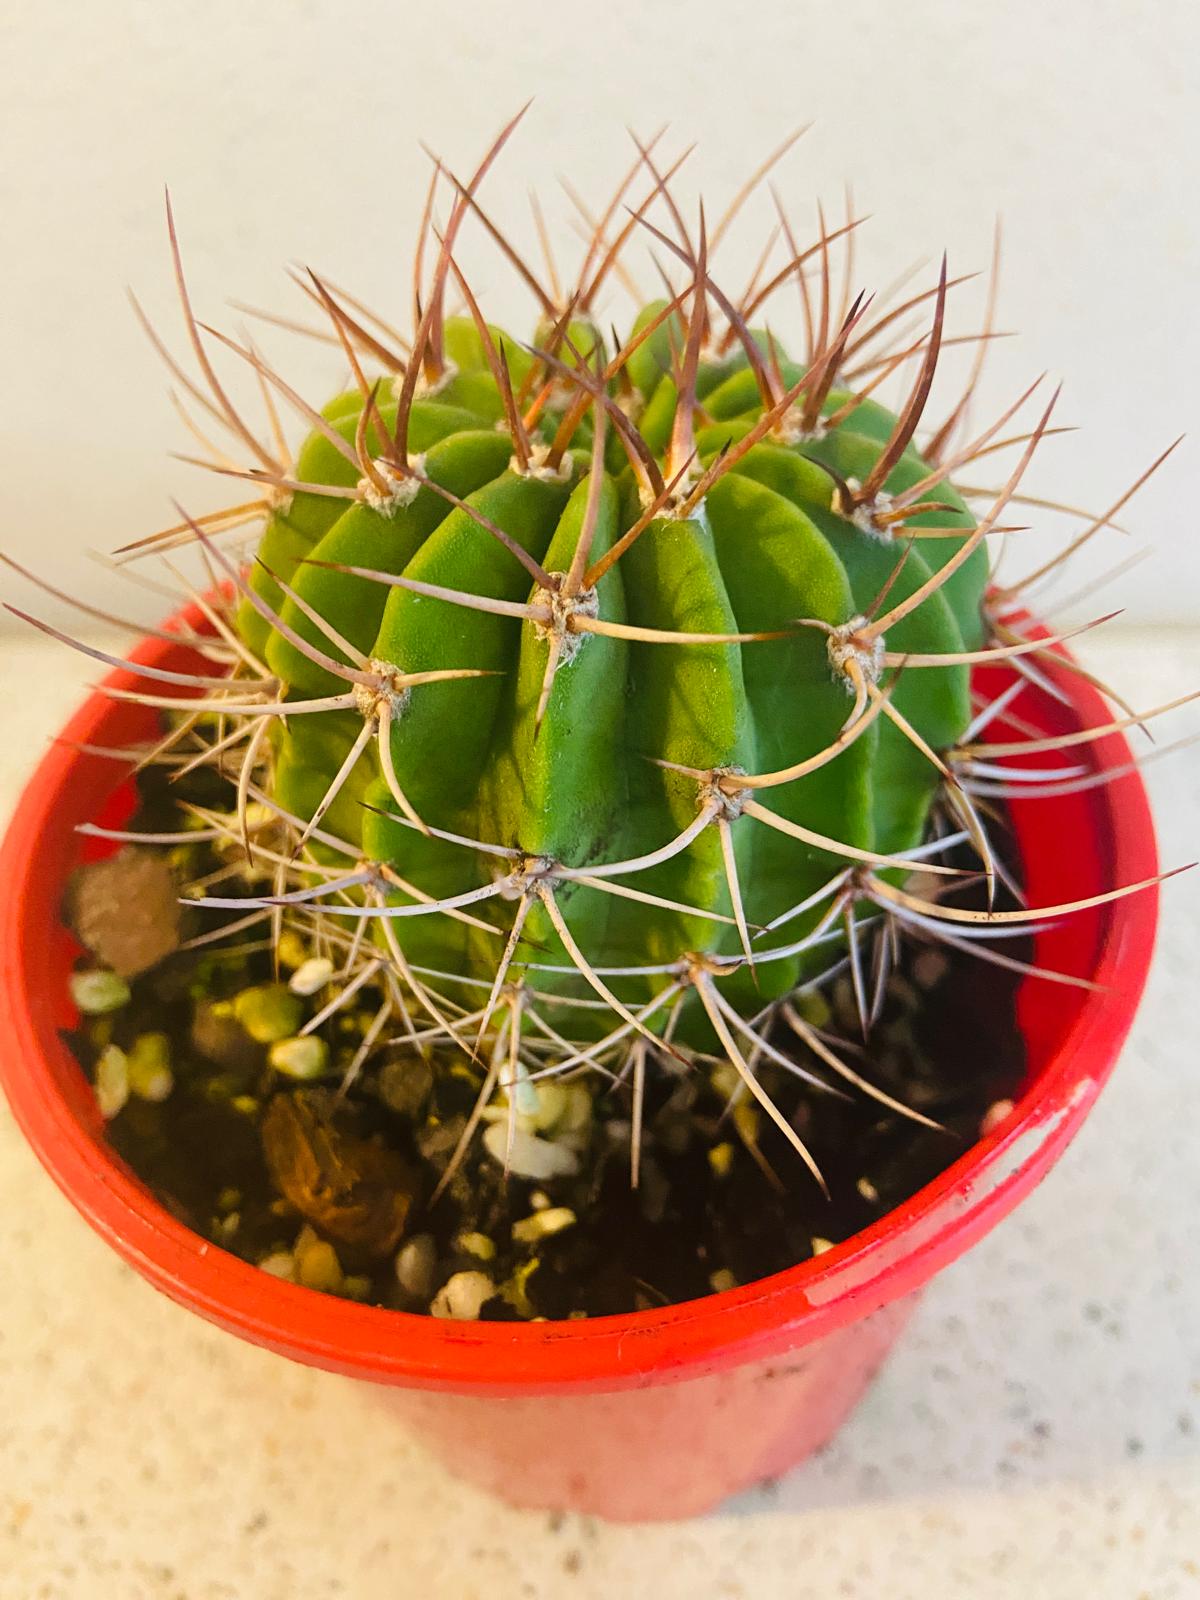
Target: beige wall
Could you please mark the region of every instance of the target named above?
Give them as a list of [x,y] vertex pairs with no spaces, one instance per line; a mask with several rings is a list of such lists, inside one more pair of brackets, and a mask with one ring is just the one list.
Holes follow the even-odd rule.
[[[571,239],[554,175],[566,171],[587,195],[602,193],[629,159],[625,123],[647,132],[669,118],[677,141],[702,141],[689,170],[717,200],[794,124],[818,119],[778,178],[799,216],[808,218],[818,191],[836,208],[844,177],[872,217],[860,257],[862,282],[882,286],[910,261],[949,249],[953,270],[986,264],[993,214],[1003,212],[1008,243],[1000,324],[1024,335],[995,348],[986,393],[997,405],[1044,367],[1067,380],[1062,415],[1086,431],[1047,447],[1036,481],[1040,490],[1101,508],[1177,433],[1195,425],[1200,359],[1200,143],[1197,107],[1200,7],[1192,0],[760,0],[760,4],[530,4],[515,0],[362,7],[321,0],[191,3],[175,0],[9,0],[0,7],[0,317],[2,325],[0,545],[62,583],[114,602],[123,587],[85,557],[165,521],[171,493],[197,511],[220,503],[221,487],[163,455],[188,444],[166,401],[164,378],[127,312],[121,289],[132,282],[176,340],[160,196],[171,183],[199,311],[236,323],[225,296],[281,306],[296,302],[279,268],[303,259],[407,315],[407,256],[427,171],[418,136],[463,167],[526,95],[538,99],[489,185],[488,204],[523,227],[526,182],[540,184],[563,239]],[[1083,608],[1127,604],[1133,620],[1196,621],[1200,602],[1196,445],[1188,442],[1128,517],[1158,554]],[[335,358],[266,331],[263,343],[292,376],[319,391],[339,378]],[[509,272],[493,262],[478,277],[489,309],[522,323],[524,304]],[[717,263],[735,284],[756,252],[749,237],[725,247]],[[1113,565],[1135,546],[1112,533],[1086,572]],[[980,293],[962,290],[960,327],[978,325]],[[135,596],[126,606],[145,616],[156,602]],[[28,599],[23,584],[3,582],[6,598]],[[748,223],[755,236],[770,214],[760,206]]]

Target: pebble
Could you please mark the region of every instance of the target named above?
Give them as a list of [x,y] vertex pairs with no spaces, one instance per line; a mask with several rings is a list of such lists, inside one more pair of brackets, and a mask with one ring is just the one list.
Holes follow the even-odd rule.
[[793,1005],[802,1019],[814,1027],[821,1029],[828,1028],[833,1019],[832,1012],[829,1002],[819,990],[813,989],[802,992],[794,998]]
[[101,1015],[121,1009],[130,1001],[131,993],[128,983],[116,973],[109,970],[96,969],[72,972],[69,981],[70,993],[80,1012],[86,1015]]
[[563,1084],[549,1082],[537,1086],[538,1103],[536,1115],[532,1118],[534,1128],[541,1133],[551,1132],[561,1138],[582,1132],[590,1125],[593,1115],[592,1096],[584,1084]]
[[825,1237],[813,1236],[810,1241],[813,1255],[814,1257],[821,1255],[834,1248],[834,1242]]
[[327,1241],[316,1239],[295,1253],[297,1280],[306,1287],[336,1294],[343,1286],[343,1276],[337,1253]]
[[436,1242],[431,1234],[425,1233],[413,1236],[401,1247],[395,1258],[395,1273],[400,1286],[411,1295],[422,1299],[428,1296],[432,1291],[437,1260]]
[[476,1257],[482,1260],[490,1260],[496,1256],[496,1246],[488,1236],[478,1231],[466,1231],[458,1235],[455,1241],[455,1248],[459,1251]]
[[270,1254],[261,1260],[258,1264],[261,1270],[274,1277],[288,1281],[295,1281],[295,1260],[291,1253],[286,1251],[278,1251]]
[[536,1127],[543,1125],[538,1121],[541,1111],[543,1094],[548,1091],[552,1097],[558,1086],[551,1084],[539,1086],[530,1081],[529,1074],[523,1063],[517,1061],[516,1066],[516,1077],[514,1082],[506,1085],[506,1093],[511,1096],[518,1115],[530,1119]]
[[100,1055],[96,1064],[94,1090],[98,1107],[105,1120],[110,1120],[117,1116],[127,1102],[129,1095],[128,1060],[124,1051],[111,1044]]
[[328,1069],[328,1047],[323,1039],[313,1034],[283,1039],[272,1044],[268,1052],[268,1060],[272,1068],[296,1080],[305,1081],[320,1077]]
[[431,1064],[416,1057],[407,1055],[387,1062],[379,1072],[377,1082],[381,1099],[388,1108],[398,1114],[417,1118],[432,1091],[433,1075]]
[[281,966],[291,969],[299,969],[309,959],[307,946],[304,941],[294,930],[283,929],[276,944],[276,953]]
[[584,1136],[590,1128],[594,1117],[594,1103],[592,1093],[585,1083],[574,1083],[567,1086],[567,1107],[555,1130],[559,1137],[571,1138]]
[[[567,1109],[567,1088],[551,1081],[538,1085],[530,1085],[534,1092],[533,1113],[531,1118],[534,1128],[541,1133],[553,1128]],[[518,1099],[518,1109],[524,1112],[526,1108]]]
[[711,1147],[707,1153],[709,1165],[715,1177],[722,1178],[728,1175],[732,1164],[734,1153],[733,1145],[728,1141],[723,1141]]
[[761,1126],[761,1114],[758,1105],[749,1099],[741,1099],[735,1104],[732,1114],[732,1122],[746,1145],[752,1148],[758,1143]]
[[178,948],[181,908],[178,899],[179,887],[168,855],[158,849],[127,846],[114,855],[79,868],[69,894],[70,918],[81,941],[103,966],[127,979],[148,971]]
[[472,1270],[453,1274],[438,1292],[430,1306],[430,1313],[435,1317],[454,1320],[477,1320],[484,1303],[496,1294],[496,1286],[491,1278],[481,1271]]
[[226,1001],[205,1001],[198,1002],[194,1010],[189,1031],[189,1048],[208,1061],[230,1072],[241,1075],[256,1071],[261,1061],[260,1049],[242,1027],[235,1017],[232,1004]]
[[293,994],[305,997],[314,995],[330,981],[334,972],[333,962],[324,957],[313,957],[303,961],[293,973],[288,983],[288,987]]
[[535,1255],[517,1265],[502,1286],[500,1292],[504,1300],[514,1308],[525,1319],[534,1319],[537,1307],[530,1301],[527,1291],[527,1285],[530,1278],[539,1265],[539,1258]]
[[579,1155],[567,1147],[542,1139],[519,1128],[515,1129],[510,1154],[508,1150],[508,1130],[503,1123],[493,1123],[484,1131],[482,1143],[490,1156],[503,1166],[508,1155],[508,1170],[517,1176],[536,1180],[575,1175],[579,1169]]
[[727,1268],[717,1270],[710,1274],[709,1279],[710,1286],[714,1292],[721,1292],[729,1290],[737,1286],[737,1280],[732,1271]]
[[566,1207],[550,1207],[536,1210],[532,1214],[513,1223],[511,1229],[512,1238],[519,1243],[529,1243],[562,1231],[575,1224],[577,1219],[574,1211]]
[[174,1079],[170,1065],[170,1045],[167,1035],[162,1033],[148,1033],[137,1036],[128,1054],[128,1078],[130,1091],[138,1097],[152,1103],[161,1103],[169,1097],[174,1087]]
[[232,1002],[234,1015],[245,1031],[260,1044],[270,1044],[295,1034],[303,1019],[303,1009],[299,999],[283,984],[263,984],[246,989],[237,995]]

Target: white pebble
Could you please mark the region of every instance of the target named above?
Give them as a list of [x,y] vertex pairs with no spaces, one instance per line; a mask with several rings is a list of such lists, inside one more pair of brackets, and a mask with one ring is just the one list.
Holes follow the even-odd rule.
[[542,1090],[530,1080],[528,1072],[523,1063],[519,1061],[516,1064],[516,1074],[515,1081],[507,1087],[512,1098],[518,1115],[535,1120],[535,1125],[540,1126],[536,1121],[541,1101]]
[[101,1015],[120,1009],[129,1002],[131,995],[128,983],[116,973],[110,970],[97,969],[73,972],[69,979],[70,992],[78,1010],[87,1015]]
[[314,1034],[281,1040],[271,1045],[268,1054],[269,1063],[276,1070],[294,1079],[305,1081],[319,1077],[326,1071],[328,1063],[328,1048],[324,1040]]
[[567,1106],[567,1095],[565,1086],[550,1081],[533,1087],[534,1091],[534,1100],[532,1121],[536,1130],[542,1132],[552,1129],[562,1116]]
[[467,1231],[458,1235],[455,1241],[456,1248],[461,1252],[475,1256],[482,1260],[490,1260],[496,1256],[496,1246],[488,1236],[478,1231]]
[[288,1281],[295,1281],[295,1274],[296,1264],[293,1255],[288,1251],[272,1253],[259,1262],[260,1269],[272,1276]]
[[111,1120],[123,1109],[129,1097],[128,1061],[124,1051],[111,1044],[101,1054],[96,1064],[95,1093],[98,1106],[105,1120]]
[[304,961],[292,975],[289,981],[289,989],[294,993],[301,996],[311,996],[325,986],[333,978],[334,968],[332,961],[323,957],[313,957]]
[[437,1257],[436,1242],[431,1234],[423,1233],[412,1237],[400,1248],[395,1259],[395,1273],[400,1286],[410,1294],[419,1298],[427,1297],[432,1289]]
[[566,1207],[551,1207],[536,1210],[530,1215],[513,1223],[511,1231],[513,1239],[522,1243],[529,1243],[559,1232],[573,1225],[577,1219],[574,1211]]
[[554,1130],[559,1137],[582,1133],[589,1128],[594,1115],[593,1098],[586,1085],[581,1082],[564,1086],[566,1104]]
[[814,1257],[821,1255],[834,1248],[834,1242],[828,1239],[814,1235],[811,1239],[811,1245]]
[[496,1287],[492,1279],[485,1273],[473,1270],[456,1273],[449,1278],[432,1301],[430,1311],[433,1316],[445,1319],[462,1320],[477,1320],[484,1303],[496,1293]]
[[519,1128],[515,1130],[510,1154],[508,1154],[508,1129],[501,1123],[493,1123],[483,1133],[483,1144],[489,1155],[503,1166],[508,1155],[508,1170],[518,1176],[536,1180],[546,1180],[557,1177],[574,1175],[578,1171],[579,1163],[576,1153],[564,1146],[541,1139]]

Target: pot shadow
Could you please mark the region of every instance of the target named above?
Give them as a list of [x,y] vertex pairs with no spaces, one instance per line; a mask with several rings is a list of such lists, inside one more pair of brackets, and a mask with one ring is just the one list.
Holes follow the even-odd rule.
[[1095,1479],[1098,1474],[1200,1459],[1200,1316],[1196,1274],[1200,1181],[1193,1119],[1180,1112],[1195,1098],[1190,1052],[1178,1044],[1193,1033],[1195,913],[1170,901],[1164,905],[1163,934],[1143,1007],[1117,1072],[1061,1162],[1022,1207],[929,1286],[906,1331],[859,1409],[823,1451],[770,1485],[733,1497],[717,1515],[809,1508]]
[[[728,1500],[713,1516],[735,1517],[1026,1488],[1088,1482],[1144,1467],[1200,1466],[1200,1341],[1186,1301],[1191,1275],[1167,1266],[1167,1250],[1131,1261],[1105,1233],[1093,1241],[1093,1250],[1080,1252],[1063,1239],[1048,1258],[1037,1215],[1011,1222],[933,1285],[864,1401],[835,1438],[793,1471]],[[1085,1287],[1087,1257],[1102,1271]],[[1046,1195],[1041,1211],[1059,1210]]]

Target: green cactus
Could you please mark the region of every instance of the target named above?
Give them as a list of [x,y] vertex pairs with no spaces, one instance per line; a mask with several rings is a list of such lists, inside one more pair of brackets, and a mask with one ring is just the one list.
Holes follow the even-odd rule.
[[[997,868],[967,780],[980,746],[958,747],[972,725],[971,668],[1047,651],[1006,620],[1020,586],[989,596],[986,546],[1050,422],[1053,399],[1026,433],[997,438],[1032,390],[971,441],[956,445],[972,386],[936,430],[925,415],[944,336],[948,276],[886,313],[832,286],[830,232],[790,257],[765,287],[731,301],[712,276],[705,218],[690,232],[648,150],[639,153],[653,185],[618,233],[615,200],[596,227],[573,289],[552,296],[478,205],[476,189],[512,124],[455,196],[427,281],[420,280],[411,342],[311,273],[304,285],[350,365],[353,382],[318,414],[248,346],[215,336],[309,424],[296,458],[261,442],[218,381],[175,258],[189,332],[212,396],[183,383],[248,450],[261,499],[164,530],[138,549],[197,539],[234,600],[235,630],[202,602],[234,658],[230,677],[159,673],[143,700],[178,709],[180,686],[239,728],[213,740],[214,760],[240,745],[235,821],[263,893],[199,898],[208,907],[271,912],[280,947],[318,953],[333,993],[324,1018],[370,983],[383,1002],[338,1070],[358,1072],[387,1018],[489,1066],[479,1106],[501,1081],[521,1101],[523,1026],[536,1023],[541,1069],[617,1065],[631,1049],[684,1058],[723,1054],[766,1111],[781,1120],[749,1066],[781,1010],[815,1058],[902,1110],[830,1053],[790,997],[847,960],[867,1025],[859,936],[862,919],[936,929],[945,907],[905,882],[913,867],[950,882],[933,822],[972,841],[989,882]],[[454,257],[456,238],[475,216],[537,293],[539,319],[529,346],[487,323]],[[682,288],[636,314],[625,337],[603,332],[598,304],[640,223],[682,273]],[[772,290],[793,280],[801,286],[807,347],[794,361],[758,315]],[[950,481],[961,466],[1005,445],[1020,454],[978,517]],[[216,536],[267,513],[253,562],[241,568]],[[906,357],[916,370],[895,412],[871,396]],[[879,337],[916,307],[930,316],[917,342],[888,348]],[[961,938],[991,914],[946,912]],[[645,220],[664,202],[675,238]],[[446,316],[450,288],[461,290],[467,314]],[[1041,913],[997,914],[1014,925]]]
[[[671,334],[681,348],[688,329],[677,310],[628,359],[640,381],[626,393],[646,444],[628,451],[610,413],[598,439],[595,396],[576,421],[567,377],[528,431],[515,410],[506,423],[504,379],[517,391],[533,366],[514,340],[464,320],[446,323],[446,375],[434,398],[411,398],[404,465],[394,448],[398,401],[353,392],[335,399],[297,458],[300,480],[354,491],[349,500],[297,492],[267,525],[249,597],[239,611],[244,636],[300,705],[332,696],[356,704],[292,717],[277,730],[273,796],[286,811],[332,832],[411,887],[383,886],[387,906],[416,906],[414,891],[445,903],[495,888],[518,907],[523,937],[505,951],[512,916],[490,895],[474,915],[386,919],[409,963],[491,982],[502,960],[571,968],[560,922],[592,969],[666,966],[685,956],[757,956],[716,981],[743,1011],[789,991],[830,954],[820,946],[761,961],[759,952],[801,944],[830,910],[819,900],[775,937],[758,933],[808,899],[848,864],[898,856],[923,841],[940,774],[921,747],[952,746],[970,719],[966,665],[897,674],[880,655],[962,653],[982,645],[986,558],[963,502],[945,482],[921,489],[930,472],[891,412],[819,381],[779,407],[806,372],[777,354],[770,370],[755,346],[706,360],[692,341],[694,379],[671,377]],[[604,985],[633,1010],[672,985],[669,973],[617,976]],[[587,997],[589,980],[578,972],[542,972],[541,988]],[[601,883],[594,870],[653,856],[686,838],[674,854]],[[916,486],[913,510],[893,527],[871,517]],[[759,439],[705,487],[705,469],[757,433]],[[932,525],[962,536],[910,542],[910,531]],[[439,836],[433,829],[500,847],[499,857]],[[350,456],[364,435],[375,483]],[[886,589],[887,627],[864,620]],[[790,781],[760,782],[799,763],[814,769]],[[352,685],[323,658],[366,669]],[[650,328],[665,309],[654,305],[635,324]],[[859,735],[837,748],[851,712]],[[650,900],[610,892],[623,884]]]

